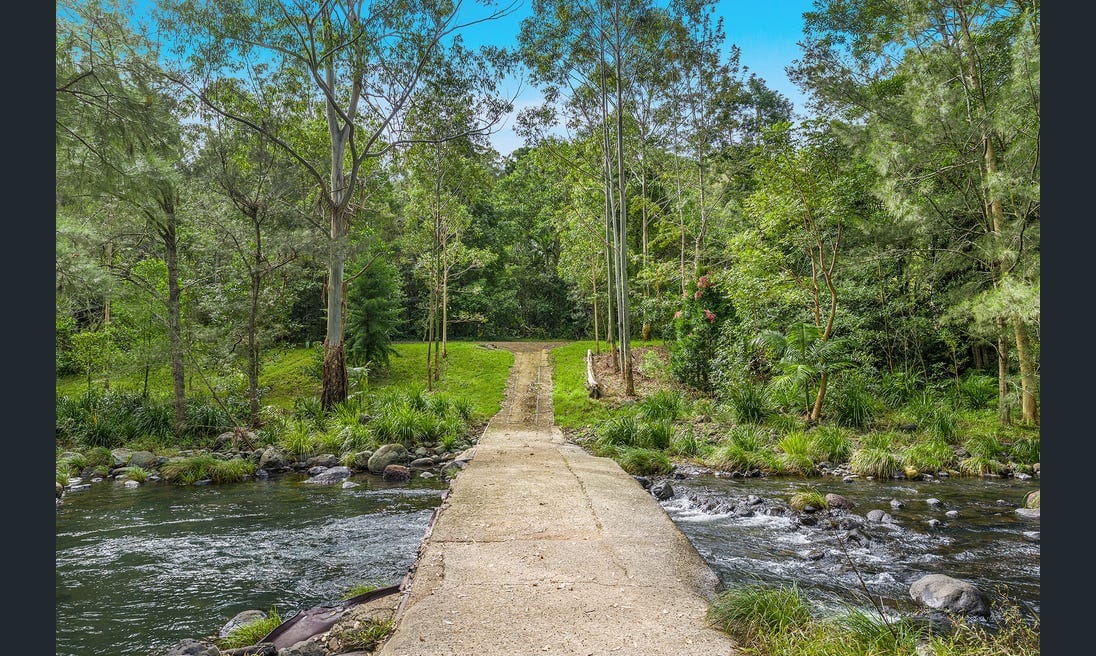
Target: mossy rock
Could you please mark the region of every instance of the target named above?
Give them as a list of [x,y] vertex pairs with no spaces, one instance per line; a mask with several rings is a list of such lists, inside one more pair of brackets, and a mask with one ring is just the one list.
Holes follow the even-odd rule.
[[1030,509],[1040,509],[1040,490],[1035,490],[1028,493],[1025,498],[1024,507]]

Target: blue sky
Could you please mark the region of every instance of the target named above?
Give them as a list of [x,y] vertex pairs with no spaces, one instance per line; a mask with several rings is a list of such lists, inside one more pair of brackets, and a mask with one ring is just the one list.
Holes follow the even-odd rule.
[[[797,45],[802,36],[802,13],[812,8],[813,0],[720,0],[716,14],[723,17],[727,48],[733,43],[741,49],[740,63],[764,79],[769,87],[778,91],[791,100],[797,113],[806,112],[806,97],[788,80],[784,68],[801,54]],[[466,44],[473,45],[488,42],[501,46],[511,46],[516,40],[521,20],[529,16],[531,2],[523,0],[516,11],[505,18],[467,28],[462,34]],[[516,97],[515,104],[518,108],[539,103],[541,96],[534,87],[513,78],[504,85],[503,94]],[[494,146],[501,154],[508,154],[523,143],[513,131],[512,114],[506,125],[491,138]],[[467,15],[478,15],[482,10],[469,1],[465,0]]]
[[[717,14],[723,17],[727,48],[737,44],[741,51],[740,63],[765,80],[769,87],[775,89],[791,100],[797,112],[806,112],[806,97],[788,80],[784,68],[800,55],[797,43],[802,37],[802,13],[812,8],[813,0],[719,0]],[[472,26],[462,32],[466,45],[476,45],[489,42],[499,46],[512,46],[516,41],[521,21],[530,15],[530,0],[520,0],[516,10],[505,18]],[[517,109],[538,103],[543,99],[534,87],[517,79],[509,79],[501,92],[514,98]],[[509,154],[523,142],[513,131],[513,114],[502,128],[492,136],[493,146],[502,154]],[[484,14],[483,7],[473,0],[464,0],[462,14],[477,16]],[[134,0],[138,15],[147,14],[153,0]],[[507,0],[495,0],[500,4],[506,5]]]

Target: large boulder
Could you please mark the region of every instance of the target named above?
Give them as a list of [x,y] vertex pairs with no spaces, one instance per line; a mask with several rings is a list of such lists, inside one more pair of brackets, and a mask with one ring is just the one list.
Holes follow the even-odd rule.
[[139,467],[147,470],[155,468],[158,464],[159,458],[149,451],[144,450],[133,452],[129,459],[128,464],[129,467]]
[[220,650],[213,644],[209,642],[195,640],[187,638],[182,640],[174,646],[170,648],[165,652],[164,656],[221,656]]
[[334,454],[326,453],[328,454],[321,454],[310,458],[306,461],[306,465],[310,468],[318,466],[328,468],[337,466],[339,464],[338,459]]
[[396,464],[390,464],[385,467],[382,474],[383,478],[386,482],[407,482],[410,478],[410,470],[404,466]]
[[984,616],[989,615],[989,604],[985,596],[971,583],[940,574],[929,574],[915,581],[910,588],[910,595],[912,599],[934,609]]
[[374,451],[366,450],[354,453],[353,458],[349,466],[356,471],[368,470],[368,462]]
[[240,627],[267,618],[267,613],[261,610],[246,610],[237,614],[231,619],[218,631],[218,638],[225,638],[233,631]]
[[325,470],[303,482],[307,484],[320,485],[327,485],[340,483],[351,475],[350,469],[344,466],[336,466]]
[[380,475],[389,464],[396,464],[410,460],[410,455],[405,447],[401,444],[385,444],[378,448],[369,459],[367,464],[369,472]]
[[844,509],[848,510],[854,508],[854,504],[846,498],[841,495],[833,493],[827,493],[824,498],[829,508],[834,509]]
[[258,464],[258,468],[270,471],[288,469],[288,460],[285,454],[281,450],[274,446],[268,446],[261,455]]
[[117,448],[110,451],[113,461],[112,467],[122,467],[128,464],[131,456],[133,455],[133,451],[129,449]]
[[1034,490],[1026,495],[1024,503],[1024,507],[1030,509],[1040,509],[1040,490]]

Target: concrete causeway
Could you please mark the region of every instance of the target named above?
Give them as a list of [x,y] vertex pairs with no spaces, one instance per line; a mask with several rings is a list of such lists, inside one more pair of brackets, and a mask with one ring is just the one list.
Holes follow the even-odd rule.
[[657,502],[611,459],[595,457],[567,442],[552,423],[550,363],[545,345],[514,343],[503,346],[516,352],[504,406],[489,424],[467,469],[458,475],[423,548],[397,628],[378,654],[388,656],[573,654],[578,655],[717,655],[734,653],[730,637],[705,625],[705,612],[719,580]]

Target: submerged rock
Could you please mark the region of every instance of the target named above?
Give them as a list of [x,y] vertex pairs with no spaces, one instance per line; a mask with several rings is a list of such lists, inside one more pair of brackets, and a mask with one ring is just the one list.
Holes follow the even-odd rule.
[[360,484],[350,481],[345,481],[341,484],[342,489],[349,489],[354,488],[360,486]]
[[959,512],[955,510],[950,510],[945,513],[945,514],[947,518],[952,519],[958,519],[959,517]]
[[303,482],[307,484],[320,485],[328,485],[338,483],[344,480],[350,476],[351,472],[349,468],[342,466],[337,466],[326,469],[317,475],[311,477]]
[[1025,531],[1021,534],[1025,537],[1024,538],[1030,541],[1036,542],[1040,542],[1041,534],[1039,531]]
[[829,493],[825,495],[825,499],[830,509],[851,509],[855,507],[853,503],[841,495],[833,493]]
[[903,502],[896,499],[891,499],[889,504],[892,509],[902,509],[905,505]]
[[943,502],[936,498],[929,498],[924,501],[930,506],[934,508],[939,508],[943,506]]
[[651,493],[656,499],[663,500],[671,498],[674,494],[674,490],[669,481],[664,480],[651,486]]
[[877,522],[890,522],[894,519],[887,513],[879,509],[875,509],[870,511],[866,514],[866,518],[870,521]]
[[984,616],[989,615],[989,604],[984,595],[971,583],[940,574],[930,574],[919,579],[910,586],[910,595],[912,599],[931,608]]
[[382,475],[384,480],[388,482],[404,482],[410,480],[410,470],[406,467],[396,464],[390,464],[384,468]]
[[1016,514],[1023,518],[1028,519],[1040,519],[1040,508],[1019,508],[1015,510]]

